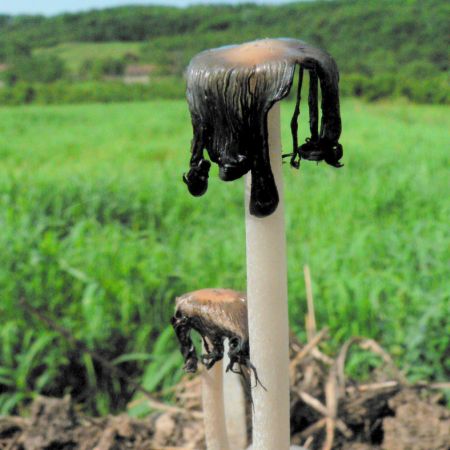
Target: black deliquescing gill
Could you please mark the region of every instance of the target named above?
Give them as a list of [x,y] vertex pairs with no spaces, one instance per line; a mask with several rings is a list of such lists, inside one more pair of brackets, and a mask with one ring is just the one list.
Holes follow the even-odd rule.
[[252,371],[256,383],[264,387],[259,379],[256,369],[250,361],[250,353],[248,331],[247,307],[245,294],[229,289],[208,288],[186,293],[176,299],[175,315],[170,319],[180,345],[180,349],[185,361],[184,368],[187,372],[196,372],[199,359],[191,337],[191,330],[195,330],[201,336],[205,353],[200,356],[200,361],[209,370],[217,362],[222,360],[224,355],[224,341],[228,339],[229,345],[228,357],[230,361],[225,370],[241,375],[245,382],[246,387],[250,388],[250,375]]
[[[264,217],[274,212],[279,202],[277,190],[270,165],[268,142],[267,115],[273,104],[287,96],[292,86],[296,66],[300,66],[296,105],[291,123],[293,142],[293,151],[290,155],[292,167],[298,168],[301,160],[324,161],[335,167],[341,167],[342,147],[338,142],[341,132],[341,124],[338,87],[339,75],[336,63],[330,55],[301,41],[292,39],[265,39],[240,45],[223,47],[202,52],[193,58],[187,70],[187,95],[194,134],[191,151],[190,171],[182,177],[191,194],[195,196],[203,195],[207,189],[210,164],[204,157],[205,148],[211,161],[219,165],[219,177],[225,181],[232,181],[251,171],[252,177],[250,213],[258,217]],[[303,73],[305,69],[310,73],[310,84],[308,100],[311,136],[299,147],[297,135]],[[322,96],[320,133],[318,104],[319,82]]]

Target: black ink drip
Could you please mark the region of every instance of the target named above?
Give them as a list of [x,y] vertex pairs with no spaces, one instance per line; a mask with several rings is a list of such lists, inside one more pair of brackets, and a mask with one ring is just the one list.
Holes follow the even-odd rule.
[[[182,177],[191,194],[195,196],[203,195],[207,190],[210,162],[205,159],[203,153],[206,148],[211,161],[219,165],[219,177],[225,181],[232,181],[251,171],[252,177],[250,213],[258,217],[265,217],[274,212],[278,204],[278,193],[270,166],[267,123],[268,113],[273,104],[287,96],[291,88],[296,65],[300,66],[296,105],[291,122],[293,141],[293,151],[290,155],[292,167],[298,168],[301,160],[324,161],[335,167],[341,167],[340,160],[343,154],[342,146],[338,142],[341,132],[341,125],[338,88],[339,74],[335,61],[325,52],[293,39],[282,39],[273,41],[284,47],[278,59],[251,66],[233,64],[222,57],[230,46],[203,52],[192,59],[187,71],[187,94],[194,134],[191,150],[190,171]],[[299,147],[297,135],[303,73],[305,69],[310,73],[310,84],[308,100],[311,136]],[[320,133],[318,129],[319,112],[318,107],[318,87],[319,81],[322,95]],[[258,41],[270,44],[270,40]]]

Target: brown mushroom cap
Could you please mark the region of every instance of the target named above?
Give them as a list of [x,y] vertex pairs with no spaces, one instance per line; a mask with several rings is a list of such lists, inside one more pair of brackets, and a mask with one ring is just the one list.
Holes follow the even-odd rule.
[[196,56],[191,63],[196,64],[203,64],[211,68],[224,67],[244,67],[246,68],[274,62],[285,61],[299,62],[308,51],[315,50],[315,55],[311,54],[312,57],[317,56],[318,50],[301,41],[293,39],[262,39],[238,45],[232,45],[204,51]]
[[190,318],[199,318],[203,322],[215,328],[218,328],[240,337],[244,340],[248,339],[247,322],[247,312],[246,297],[244,293],[228,289],[212,288],[208,288],[187,293],[181,296],[176,299],[176,310]]
[[[338,91],[339,73],[334,59],[327,53],[300,40],[281,38],[279,39],[262,39],[238,45],[225,46],[201,52],[192,59],[187,70],[187,94],[191,112],[195,114],[200,107],[199,102],[203,102],[207,105],[228,105],[227,97],[238,114],[242,110],[237,102],[243,100],[249,104],[263,103],[265,114],[273,104],[286,96],[291,88],[296,63],[304,68],[316,72],[321,82],[322,93],[323,127],[321,134],[331,141],[337,141],[341,132]],[[252,80],[253,88],[248,90],[249,81]],[[241,94],[246,94],[246,98],[241,98]],[[222,111],[215,109],[220,116]],[[239,98],[233,99],[233,93]],[[221,124],[215,121],[216,126]],[[233,117],[228,118],[233,122]]]

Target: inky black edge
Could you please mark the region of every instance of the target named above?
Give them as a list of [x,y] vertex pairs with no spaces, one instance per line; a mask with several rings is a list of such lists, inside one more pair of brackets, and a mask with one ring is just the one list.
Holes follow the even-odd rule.
[[[302,42],[285,39],[289,44],[296,46],[297,55],[280,61],[263,64],[264,70],[260,66],[256,77],[255,67],[226,69],[219,67],[209,70],[198,63],[206,52],[200,54],[192,60],[187,72],[188,85],[187,95],[194,134],[191,151],[190,171],[182,177],[191,194],[195,196],[203,195],[207,190],[210,162],[203,157],[205,148],[211,161],[218,164],[220,178],[225,181],[232,181],[251,171],[252,177],[250,213],[258,217],[268,216],[276,210],[279,200],[278,193],[270,165],[268,142],[267,121],[268,113],[273,104],[287,96],[292,86],[296,64],[300,66],[297,102],[291,124],[294,147],[291,157],[291,165],[297,169],[301,160],[323,161],[335,167],[340,167],[343,150],[338,141],[341,133],[341,124],[338,83],[339,75],[336,63],[327,53]],[[300,98],[303,70],[308,70],[310,75],[310,89],[308,99],[311,135],[302,145],[298,146],[297,131],[297,121],[300,110]],[[318,81],[322,92],[320,133],[318,129]]]

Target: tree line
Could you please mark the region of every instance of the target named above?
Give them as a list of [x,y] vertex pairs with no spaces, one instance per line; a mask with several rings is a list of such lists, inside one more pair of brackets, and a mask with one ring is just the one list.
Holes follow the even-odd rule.
[[[406,0],[394,2],[390,0],[336,0],[326,1],[301,2],[275,6],[264,6],[256,4],[196,6],[184,8],[156,6],[130,6],[46,17],[42,16],[0,16],[0,60],[16,68],[16,74],[10,74],[8,81],[12,84],[18,81],[51,82],[68,76],[63,62],[56,56],[36,56],[33,50],[69,42],[141,41],[142,45],[137,58],[139,62],[155,64],[159,74],[180,76],[192,56],[202,49],[259,38],[287,36],[301,39],[328,50],[337,61],[344,79],[348,77],[349,90],[358,95],[377,80],[394,79],[394,87],[386,91],[397,92],[407,79],[411,98],[420,101],[448,102],[448,87],[442,95],[442,86],[447,86],[450,3],[439,0]],[[94,67],[99,74],[111,67],[123,68],[124,62],[116,59],[105,64],[86,60],[84,68]],[[424,85],[428,86],[426,95],[423,90]],[[379,95],[387,89],[385,85]]]

